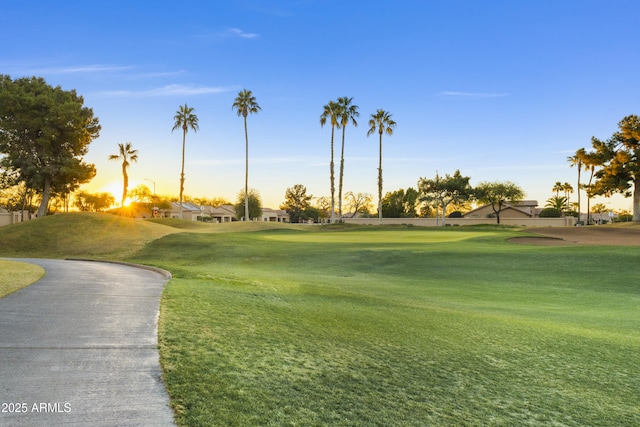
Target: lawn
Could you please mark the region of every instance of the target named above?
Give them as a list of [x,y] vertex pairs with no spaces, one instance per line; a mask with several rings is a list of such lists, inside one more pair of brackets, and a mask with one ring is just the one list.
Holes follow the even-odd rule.
[[534,425],[581,426],[640,425],[640,291],[639,246],[539,246],[510,244],[509,237],[527,235],[524,230],[494,227],[434,229],[412,227],[304,226],[253,224],[206,225],[172,220],[142,221],[105,215],[69,214],[0,228],[0,256],[79,257],[132,261],[166,268],[174,274],[162,297],[159,330],[162,370],[179,426],[238,425],[463,425]]
[[637,267],[640,248],[574,246],[546,247],[510,244],[507,239],[522,232],[495,228],[434,230],[411,228],[344,227],[335,229],[305,228],[222,233],[173,233],[150,243],[134,259],[166,268],[175,273],[162,299],[160,326],[161,363],[179,425],[640,425],[640,363],[637,355],[640,348],[640,271]]
[[31,284],[40,279],[44,274],[44,269],[36,265],[20,262],[9,261],[0,259],[0,298],[5,296]]

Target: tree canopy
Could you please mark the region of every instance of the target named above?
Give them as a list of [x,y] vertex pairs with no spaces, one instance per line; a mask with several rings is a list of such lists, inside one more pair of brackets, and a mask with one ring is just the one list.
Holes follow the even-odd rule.
[[442,209],[442,224],[444,227],[447,207],[450,203],[460,204],[470,200],[473,196],[473,189],[469,183],[470,177],[463,177],[458,169],[453,175],[446,174],[443,178],[437,174],[434,179],[421,178],[418,182],[418,187],[419,191],[422,196],[419,200],[434,204]]
[[524,191],[516,184],[508,181],[502,182],[495,181],[497,182],[481,182],[475,189],[475,196],[477,200],[483,203],[490,204],[496,216],[497,223],[500,224],[500,213],[508,202],[516,202],[521,201],[524,197]]
[[391,218],[413,218],[417,216],[416,209],[419,194],[417,190],[409,186],[406,191],[402,189],[392,192],[387,192],[382,200],[382,212],[384,217]]
[[245,206],[248,206],[249,218],[245,219],[247,221],[252,219],[261,217],[262,213],[262,202],[259,193],[253,189],[249,189],[248,194],[248,203],[245,204],[245,191],[244,189],[239,192],[237,197],[237,201],[235,205],[236,219],[243,220],[244,215],[245,211]]
[[42,196],[37,214],[39,218],[46,215],[48,204],[52,193],[67,194],[95,176],[95,166],[84,162],[82,157],[88,153],[88,146],[92,140],[98,137],[101,127],[91,108],[85,107],[83,98],[77,95],[75,90],[65,91],[60,86],[54,87],[48,85],[44,79],[33,77],[13,80],[7,75],[0,75],[0,153],[5,155],[0,161],[0,167],[6,171],[15,173],[18,181],[35,190]]
[[314,196],[310,195],[307,195],[307,190],[305,186],[300,184],[297,184],[292,187],[288,188],[285,193],[285,202],[279,207],[288,213],[290,218],[290,222],[296,223],[309,218],[307,210],[311,207],[310,202]]
[[592,189],[593,194],[608,196],[618,192],[626,197],[633,196],[633,222],[640,222],[640,118],[635,115],[628,115],[618,123],[619,130],[608,139],[603,141],[593,137],[592,144],[598,161],[595,166],[603,166],[595,174],[596,181]]

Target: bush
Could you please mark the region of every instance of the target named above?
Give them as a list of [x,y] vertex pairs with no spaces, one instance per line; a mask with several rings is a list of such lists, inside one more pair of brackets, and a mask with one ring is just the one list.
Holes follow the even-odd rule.
[[631,214],[621,214],[616,218],[613,220],[616,222],[631,222],[633,219],[633,215]]
[[455,212],[451,212],[448,216],[448,218],[461,218],[463,217],[462,213],[458,211],[453,211]]
[[558,209],[554,208],[545,208],[543,209],[542,209],[539,215],[540,218],[558,218],[562,216],[562,212]]

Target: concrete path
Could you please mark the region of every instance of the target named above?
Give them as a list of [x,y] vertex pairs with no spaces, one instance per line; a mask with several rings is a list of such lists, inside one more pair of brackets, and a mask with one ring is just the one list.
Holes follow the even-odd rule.
[[47,275],[36,283],[0,300],[0,426],[155,426],[174,425],[173,415],[161,375],[157,345],[157,324],[160,296],[167,279],[157,272],[121,265],[95,262],[23,259],[43,267]]

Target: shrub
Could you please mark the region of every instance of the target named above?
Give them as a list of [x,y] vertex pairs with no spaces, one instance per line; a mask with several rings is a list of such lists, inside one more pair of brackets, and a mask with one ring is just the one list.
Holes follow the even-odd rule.
[[557,218],[562,216],[562,212],[558,209],[554,208],[545,208],[543,209],[542,209],[539,215],[540,218]]
[[461,212],[459,211],[453,211],[455,212],[451,212],[448,216],[448,218],[462,218],[463,216]]

